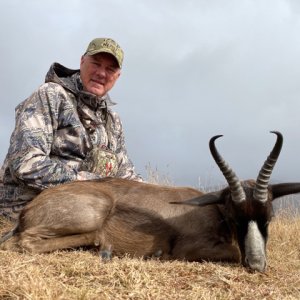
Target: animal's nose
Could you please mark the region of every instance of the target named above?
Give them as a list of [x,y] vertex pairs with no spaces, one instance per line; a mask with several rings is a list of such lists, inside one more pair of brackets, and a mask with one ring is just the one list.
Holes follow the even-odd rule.
[[251,259],[250,260],[247,256],[245,259],[245,265],[251,269],[251,270],[255,271],[264,272],[266,268],[266,261],[265,257],[261,256],[257,256],[255,257],[251,257]]

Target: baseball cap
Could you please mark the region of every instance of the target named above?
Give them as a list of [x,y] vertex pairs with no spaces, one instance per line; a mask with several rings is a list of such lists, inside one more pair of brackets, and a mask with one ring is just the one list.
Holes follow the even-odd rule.
[[107,38],[94,38],[89,44],[87,49],[85,53],[87,55],[94,55],[98,53],[105,52],[110,54],[114,56],[117,61],[120,68],[122,67],[122,64],[124,56],[123,50],[121,48],[113,39]]

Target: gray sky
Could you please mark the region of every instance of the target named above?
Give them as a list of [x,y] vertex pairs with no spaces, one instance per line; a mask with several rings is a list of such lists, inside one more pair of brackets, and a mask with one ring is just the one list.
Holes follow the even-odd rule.
[[299,128],[300,96],[300,2],[296,0],[218,0],[163,0],[157,1],[135,0],[1,0],[0,37],[1,64],[0,83],[1,87],[0,136],[1,143],[0,162],[4,160],[9,144],[9,138],[14,126],[14,109],[17,104],[29,96],[43,81],[50,64],[56,61],[70,68],[78,68],[81,55],[85,50],[90,40],[96,37],[110,37],[118,41],[126,53],[122,75],[110,95],[119,104],[115,107],[121,116],[125,130],[128,152],[139,173],[146,177],[146,166],[150,165],[152,169],[169,178],[174,184],[198,187],[224,183],[223,177],[210,156],[207,143],[212,135],[221,134],[225,136],[217,141],[219,151],[241,179],[256,178],[258,171],[270,152],[275,142],[275,135],[268,133],[272,130],[282,131],[284,138],[284,147],[272,176],[273,181],[300,181],[300,164],[298,156],[300,151]]

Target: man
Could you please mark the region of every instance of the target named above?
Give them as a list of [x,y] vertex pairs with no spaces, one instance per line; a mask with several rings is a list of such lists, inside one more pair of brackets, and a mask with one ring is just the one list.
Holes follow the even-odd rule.
[[11,137],[9,150],[0,173],[0,215],[15,220],[24,205],[44,189],[60,184],[77,180],[85,180],[102,178],[108,176],[113,176],[133,180],[142,181],[141,177],[135,173],[133,164],[128,157],[125,146],[122,125],[119,116],[109,108],[114,104],[108,94],[119,77],[123,60],[123,52],[119,45],[113,40],[108,38],[95,38],[89,45],[80,62],[80,70],[71,70],[57,63],[53,64],[47,74],[45,82],[27,99],[16,107],[16,125]]

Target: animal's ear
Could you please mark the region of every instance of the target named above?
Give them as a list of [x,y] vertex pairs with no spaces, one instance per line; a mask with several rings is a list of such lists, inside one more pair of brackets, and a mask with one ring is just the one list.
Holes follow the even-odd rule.
[[180,202],[169,202],[172,204],[191,205],[196,206],[202,206],[214,204],[220,204],[224,202],[222,196],[223,190],[220,190],[222,191],[208,193],[201,196],[196,197],[191,199]]
[[272,191],[273,199],[271,200],[275,200],[277,198],[287,195],[298,193],[300,193],[300,183],[298,182],[294,183],[288,183],[274,184],[270,186]]

